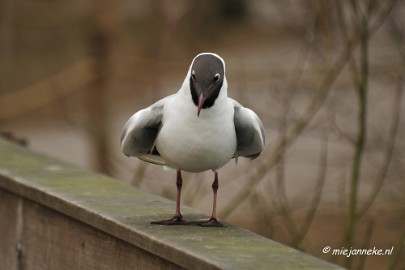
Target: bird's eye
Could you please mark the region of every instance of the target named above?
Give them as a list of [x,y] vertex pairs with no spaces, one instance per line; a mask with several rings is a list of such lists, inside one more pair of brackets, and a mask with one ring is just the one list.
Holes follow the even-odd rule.
[[193,69],[191,73],[191,77],[194,81],[195,79],[195,72]]
[[220,74],[218,73],[216,73],[214,77],[214,81],[217,82],[220,78]]

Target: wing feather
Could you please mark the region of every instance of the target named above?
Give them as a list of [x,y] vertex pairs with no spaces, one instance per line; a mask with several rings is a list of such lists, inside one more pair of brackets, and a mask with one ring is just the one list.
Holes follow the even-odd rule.
[[165,161],[160,155],[155,146],[155,142],[161,127],[164,107],[167,102],[174,96],[172,95],[158,101],[147,108],[141,110],[131,116],[123,128],[120,140],[121,149],[124,154],[128,156],[135,156],[145,161],[161,165],[165,165]]
[[233,99],[234,107],[234,120],[235,128],[237,139],[237,148],[234,157],[237,158],[241,156],[248,158],[253,159],[259,156],[264,148],[265,142],[265,136],[263,126],[261,121],[257,115],[253,111],[249,109],[244,107]]

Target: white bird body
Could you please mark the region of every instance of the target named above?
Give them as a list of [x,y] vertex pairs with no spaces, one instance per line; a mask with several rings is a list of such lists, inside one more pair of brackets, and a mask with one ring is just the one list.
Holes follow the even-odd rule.
[[[234,156],[237,146],[234,122],[234,106],[232,101],[226,95],[224,90],[218,97],[214,106],[203,111],[199,117],[196,113],[196,106],[191,101],[190,87],[185,82],[182,87],[171,99],[166,102],[163,111],[162,127],[157,137],[156,144],[156,148],[169,167],[175,168],[190,172],[202,172],[208,170],[216,170],[222,167]],[[185,81],[189,80],[188,75]]]
[[218,55],[210,53],[203,53],[196,56],[191,64],[181,88],[177,93],[160,100],[150,106],[135,113],[127,122],[122,132],[121,139],[122,152],[128,156],[135,156],[145,161],[161,165],[165,165],[177,169],[177,185],[176,214],[173,219],[155,223],[168,225],[177,224],[185,224],[180,213],[181,171],[200,172],[211,170],[215,171],[215,179],[213,184],[214,196],[213,216],[206,226],[223,226],[216,219],[215,209],[218,184],[218,177],[217,170],[223,166],[230,160],[241,156],[253,159],[260,155],[265,143],[264,131],[261,121],[253,111],[242,106],[237,102],[227,96],[227,81],[225,75],[225,63]]

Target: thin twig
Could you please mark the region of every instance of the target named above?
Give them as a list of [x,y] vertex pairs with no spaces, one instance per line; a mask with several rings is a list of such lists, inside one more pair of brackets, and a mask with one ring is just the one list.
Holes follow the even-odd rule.
[[358,212],[359,217],[363,216],[368,210],[371,206],[375,200],[386,178],[393,157],[398,130],[400,122],[401,110],[401,104],[404,86],[405,78],[405,53],[402,49],[404,36],[404,32],[396,25],[393,19],[389,23],[392,38],[396,41],[400,55],[402,59],[402,64],[401,73],[398,79],[396,92],[394,98],[394,103],[392,115],[392,122],[388,132],[387,140],[388,144],[385,153],[384,158],[384,162],[380,170],[378,179],[376,183],[373,187],[373,190],[367,198],[364,204],[362,209]]
[[[362,162],[367,132],[367,97],[368,89],[369,67],[368,59],[369,51],[369,26],[368,28],[369,21],[367,17],[363,15],[356,3],[354,3],[353,8],[358,20],[358,30],[360,38],[360,67],[359,80],[357,86],[359,112],[358,117],[358,128],[354,155],[353,160],[349,193],[349,198],[347,220],[347,226],[345,236],[345,245],[349,247],[353,246],[355,232],[356,232],[357,217],[358,197],[358,189],[361,172]],[[351,268],[352,258],[347,257],[345,265],[347,268]]]
[[[360,73],[359,82],[357,88],[358,92],[359,112],[359,121],[355,152],[353,160],[352,173],[350,185],[350,189],[347,220],[348,222],[345,235],[345,246],[353,246],[356,229],[356,225],[360,214],[357,212],[358,204],[358,188],[360,177],[362,160],[366,138],[367,126],[367,98],[368,76],[368,44],[372,35],[386,19],[392,10],[397,0],[393,0],[387,5],[385,9],[375,16],[379,19],[374,24],[370,24],[371,20],[369,13],[365,15],[363,12],[359,11],[357,4],[354,2],[353,8],[354,12],[357,16],[359,24],[358,28],[361,46],[360,51]],[[351,268],[352,258],[348,257],[346,260],[345,265],[347,268]],[[377,194],[379,190],[377,185]],[[371,7],[367,10],[370,11]]]

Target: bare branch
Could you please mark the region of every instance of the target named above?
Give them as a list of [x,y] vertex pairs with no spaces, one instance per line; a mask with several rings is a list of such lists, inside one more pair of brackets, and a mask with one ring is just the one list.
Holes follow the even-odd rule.
[[[347,222],[348,222],[345,235],[345,245],[350,247],[353,246],[354,238],[358,216],[357,218],[358,196],[358,189],[361,172],[362,163],[367,133],[367,99],[368,89],[369,67],[369,34],[368,19],[365,15],[359,16],[360,11],[356,4],[353,5],[354,12],[358,18],[358,28],[360,39],[360,67],[359,80],[357,84],[358,104],[359,108],[358,121],[358,128],[354,155],[353,160],[349,193],[348,213]],[[346,267],[350,268],[352,260],[349,256],[346,261]]]

